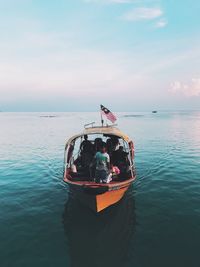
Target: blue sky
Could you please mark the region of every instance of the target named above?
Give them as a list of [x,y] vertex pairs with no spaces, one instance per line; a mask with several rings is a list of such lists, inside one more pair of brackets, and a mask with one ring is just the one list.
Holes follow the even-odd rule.
[[200,3],[196,0],[191,1],[187,0],[77,0],[70,1],[65,0],[0,0],[0,109],[7,111],[86,111],[98,110],[100,102],[116,111],[131,111],[159,109],[165,110],[170,109],[176,110],[183,109],[200,109]]

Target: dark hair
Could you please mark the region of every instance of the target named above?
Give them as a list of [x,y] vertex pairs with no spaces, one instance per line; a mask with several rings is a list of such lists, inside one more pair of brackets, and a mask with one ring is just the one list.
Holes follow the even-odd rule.
[[107,146],[105,142],[102,142],[101,144],[101,148],[106,148]]
[[88,136],[86,135],[84,135],[84,139],[88,139]]

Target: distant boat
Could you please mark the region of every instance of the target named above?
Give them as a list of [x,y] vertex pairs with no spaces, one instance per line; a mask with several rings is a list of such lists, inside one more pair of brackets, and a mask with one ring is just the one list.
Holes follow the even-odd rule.
[[155,110],[153,111],[151,112],[153,113],[157,113],[157,111]]
[[42,115],[39,117],[46,118],[54,118],[59,116],[56,115]]
[[[63,180],[68,184],[71,191],[75,197],[94,211],[99,212],[112,205],[120,201],[130,186],[136,178],[135,170],[133,161],[134,159],[134,144],[130,138],[113,125],[109,126],[92,126],[86,128],[83,132],[71,137],[67,142],[65,148],[64,171],[64,176]],[[95,153],[98,151],[98,144],[96,141],[106,142],[107,140],[111,141],[116,139],[118,144],[123,147],[124,155],[126,155],[126,161],[120,165],[114,164],[119,168],[120,172],[117,175],[111,172],[112,180],[107,183],[95,182],[94,172],[91,171],[91,164],[93,161]],[[86,156],[83,159],[83,152],[81,149],[81,145],[85,135],[92,146],[91,152],[87,156],[87,160],[89,157],[89,162],[84,166],[84,160]],[[112,153],[117,150],[113,150]]]
[[139,114],[134,114],[136,115],[132,114],[129,114],[122,116],[126,118],[137,117],[143,117],[145,115]]

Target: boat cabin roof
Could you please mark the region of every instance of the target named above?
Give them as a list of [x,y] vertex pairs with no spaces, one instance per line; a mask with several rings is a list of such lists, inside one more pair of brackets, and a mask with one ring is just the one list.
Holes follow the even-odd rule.
[[81,133],[73,136],[68,140],[68,144],[72,142],[73,140],[85,135],[100,134],[102,134],[106,136],[116,136],[126,141],[126,142],[130,142],[132,140],[127,136],[129,135],[124,134],[122,131],[117,128],[113,126],[100,126],[96,127],[93,127],[87,128]]

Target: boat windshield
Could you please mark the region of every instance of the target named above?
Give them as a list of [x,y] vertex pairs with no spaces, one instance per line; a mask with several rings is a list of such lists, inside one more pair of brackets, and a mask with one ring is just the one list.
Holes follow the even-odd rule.
[[89,134],[87,135],[83,135],[75,138],[67,145],[65,153],[65,166],[69,174],[73,180],[84,180],[93,181],[95,178],[95,172],[96,168],[95,155],[101,151],[103,145],[109,159],[109,163],[110,167],[109,172],[111,173],[112,179],[121,180],[129,179],[132,175],[132,157],[130,151],[130,146],[128,142],[118,136],[105,134]]

